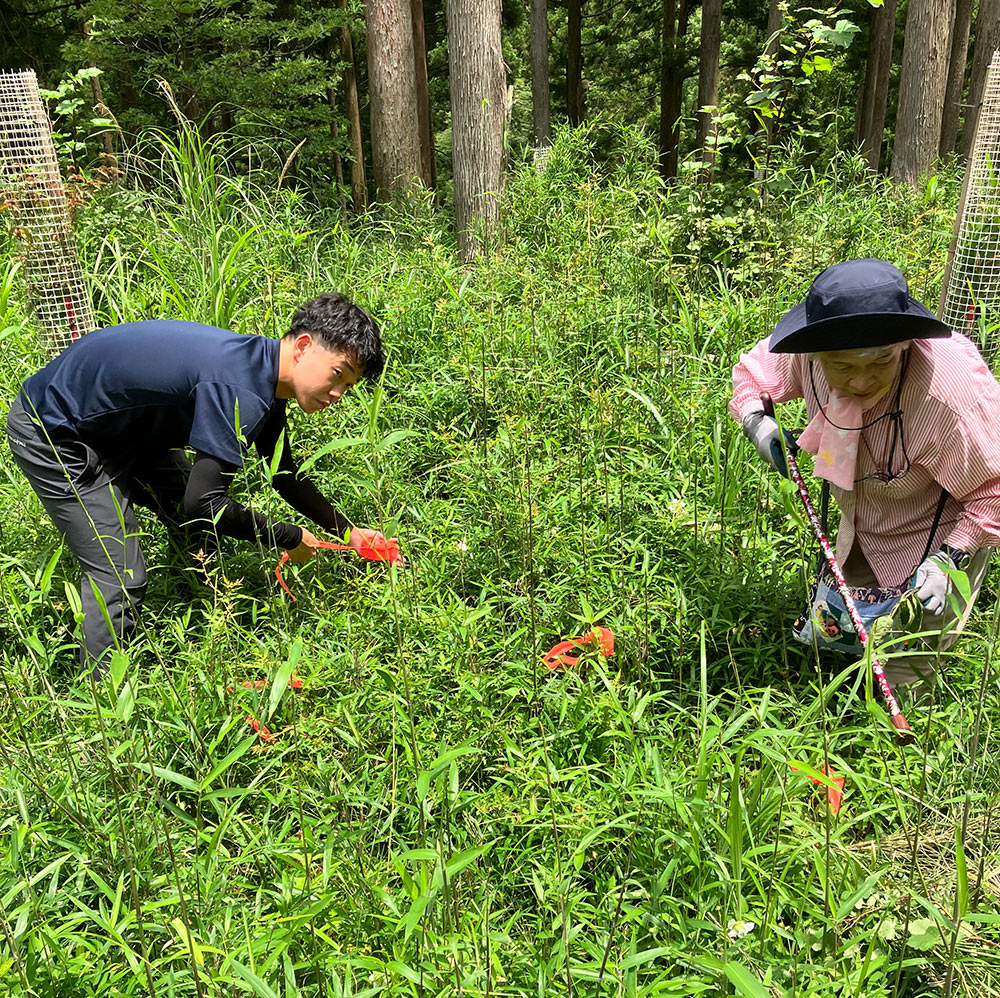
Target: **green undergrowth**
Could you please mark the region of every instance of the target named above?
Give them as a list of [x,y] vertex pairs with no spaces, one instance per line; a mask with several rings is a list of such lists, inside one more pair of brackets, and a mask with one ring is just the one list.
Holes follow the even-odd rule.
[[[285,573],[295,604],[275,584],[277,553],[225,541],[202,571],[169,548],[158,524],[142,519],[151,583],[139,639],[100,687],[75,678],[75,567],[6,450],[0,455],[4,664],[0,685],[0,992],[26,996],[721,995],[748,996],[994,994],[1000,977],[994,726],[1000,707],[990,670],[995,592],[989,581],[960,652],[942,663],[943,687],[907,712],[920,742],[903,750],[856,672],[789,645],[788,626],[803,604],[815,553],[788,488],[767,475],[725,412],[732,362],[801,296],[817,269],[844,256],[883,255],[905,267],[917,296],[935,303],[957,197],[957,178],[945,174],[917,192],[896,188],[843,160],[822,177],[776,172],[767,191],[658,186],[648,146],[631,132],[607,132],[614,165],[591,156],[592,134],[562,133],[544,174],[528,167],[513,175],[505,204],[506,243],[490,260],[462,269],[445,219],[428,200],[397,213],[349,221],[312,209],[301,192],[275,191],[275,178],[229,174],[222,146],[164,137],[147,150],[138,186],[103,192],[80,216],[80,246],[102,325],[164,314],[279,335],[300,299],[342,288],[379,317],[391,355],[384,380],[318,417],[291,416],[295,449],[324,489],[350,517],[400,536],[408,565],[390,570],[332,554]],[[26,321],[15,266],[0,285],[0,396],[6,405],[44,356]],[[615,656],[586,652],[578,668],[548,672],[541,660],[548,647],[597,625],[615,632]],[[238,489],[257,508],[288,519],[261,465],[249,466]],[[827,808],[823,768],[846,778],[840,814]],[[277,735],[269,746],[246,723],[251,712]],[[259,693],[239,684],[261,677],[273,684]]]

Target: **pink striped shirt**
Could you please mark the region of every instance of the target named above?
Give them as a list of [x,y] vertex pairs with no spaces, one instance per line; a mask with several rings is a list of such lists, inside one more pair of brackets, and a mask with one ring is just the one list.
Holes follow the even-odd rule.
[[[896,445],[891,471],[899,476],[887,482],[867,477],[887,470],[894,421],[888,418],[862,431],[855,473],[854,490],[831,488],[842,512],[836,547],[838,560],[843,564],[856,538],[880,586],[902,585],[911,576],[925,549],[942,488],[950,493],[931,550],[945,543],[971,553],[984,546],[1000,546],[1000,387],[973,343],[956,332],[948,339],[910,341],[900,400],[905,456],[900,445]],[[808,354],[771,354],[765,339],[741,357],[734,370],[734,394],[728,410],[740,423],[748,413],[761,410],[760,395],[767,391],[775,403],[805,398],[810,421],[828,400],[829,389],[819,362],[811,364],[815,393],[811,387]],[[895,387],[863,414],[865,425],[895,409]],[[909,469],[900,475],[908,457]]]

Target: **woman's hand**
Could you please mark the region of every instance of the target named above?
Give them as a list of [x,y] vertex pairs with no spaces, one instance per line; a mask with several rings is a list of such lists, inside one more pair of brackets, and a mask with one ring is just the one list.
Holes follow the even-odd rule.
[[948,571],[964,570],[970,559],[968,554],[961,551],[942,548],[931,555],[919,565],[914,575],[913,588],[917,590],[917,596],[929,613],[940,616],[944,611],[947,603],[947,597],[952,588]]

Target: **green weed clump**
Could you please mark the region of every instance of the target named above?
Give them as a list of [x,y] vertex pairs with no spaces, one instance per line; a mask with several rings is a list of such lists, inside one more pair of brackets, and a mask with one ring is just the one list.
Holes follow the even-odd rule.
[[[854,996],[996,993],[999,912],[994,821],[998,768],[992,733],[1000,708],[989,674],[995,592],[985,591],[971,632],[942,666],[943,687],[909,714],[920,744],[899,750],[862,677],[788,645],[788,625],[801,608],[814,552],[785,486],[765,474],[725,412],[732,362],[801,296],[817,269],[844,256],[883,255],[905,266],[918,297],[935,300],[958,189],[951,175],[915,194],[861,174],[847,161],[774,192],[658,184],[649,145],[632,131],[561,134],[545,172],[521,168],[506,195],[506,244],[474,269],[461,268],[445,218],[428,202],[392,216],[344,221],[258,171],[235,175],[219,143],[163,135],[145,152],[141,182],[103,194],[82,212],[79,237],[102,325],[167,314],[276,336],[300,299],[341,288],[378,315],[392,354],[384,381],[314,420],[292,415],[295,448],[325,490],[352,518],[401,536],[408,567],[388,570],[332,555],[288,573],[297,605],[278,591],[272,572],[278,553],[228,543],[202,566],[178,558],[153,520],[143,522],[151,579],[141,637],[99,686],[75,678],[75,567],[7,453],[3,452],[0,713],[0,984],[6,994],[57,996],[673,995]],[[0,394],[5,404],[43,359],[21,306],[12,244],[0,292]],[[600,624],[616,634],[614,657],[585,654],[579,668],[549,673],[540,660],[550,645]],[[288,517],[257,465],[239,485],[257,508]],[[831,812],[823,769],[846,778],[842,809]],[[277,735],[269,746],[245,722],[251,712]],[[589,153],[596,140],[617,152],[599,162]]]

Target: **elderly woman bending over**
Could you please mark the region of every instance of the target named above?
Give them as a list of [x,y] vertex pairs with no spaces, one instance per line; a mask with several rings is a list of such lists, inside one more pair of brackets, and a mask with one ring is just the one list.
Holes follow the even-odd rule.
[[[920,630],[944,631],[932,647],[938,652],[949,650],[965,623],[988,566],[991,549],[1000,543],[1000,387],[971,341],[939,322],[932,312],[911,297],[903,274],[884,260],[866,259],[837,263],[816,276],[806,299],[781,318],[771,337],[741,356],[734,370],[734,394],[729,407],[762,458],[784,475],[786,471],[777,423],[762,411],[761,394],[767,392],[776,403],[804,397],[810,422],[796,443],[786,432],[786,446],[815,454],[814,473],[828,483],[842,513],[837,536],[836,555],[863,617],[871,618],[889,610],[912,588],[924,607]],[[823,570],[812,595],[809,613],[796,623],[793,634],[802,642],[856,654],[861,649],[828,569]],[[931,673],[938,655],[909,655],[890,659],[884,666],[891,684],[910,683]],[[951,600],[948,570],[966,571],[973,591],[969,602]]]

